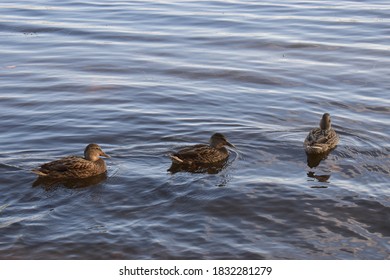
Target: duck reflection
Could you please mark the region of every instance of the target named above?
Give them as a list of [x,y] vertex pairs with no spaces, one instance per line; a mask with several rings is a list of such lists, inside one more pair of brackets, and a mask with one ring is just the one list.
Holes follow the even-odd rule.
[[107,178],[107,172],[95,176],[89,177],[88,178],[76,179],[70,179],[56,178],[44,177],[40,176],[33,182],[32,187],[36,187],[41,186],[45,188],[47,190],[54,188],[58,186],[62,186],[66,188],[73,189],[84,188],[96,185],[106,180]]
[[[307,154],[307,164],[310,168],[314,168],[318,166],[322,160],[326,159],[329,154],[332,151],[329,151],[324,153],[318,154]],[[329,180],[331,175],[330,174],[318,175],[314,173],[316,172],[310,171],[307,173],[307,177],[316,179],[318,182],[323,183],[329,183]],[[327,186],[312,186],[312,188],[327,188]]]
[[322,182],[327,183],[329,182],[329,179],[331,175],[316,175],[315,172],[309,171],[307,174],[307,175],[309,178],[313,178],[317,180],[318,182]]
[[324,153],[314,154],[310,154],[306,153],[307,157],[307,164],[310,168],[314,168],[318,166],[322,160],[326,159],[329,154],[332,151],[330,150]]

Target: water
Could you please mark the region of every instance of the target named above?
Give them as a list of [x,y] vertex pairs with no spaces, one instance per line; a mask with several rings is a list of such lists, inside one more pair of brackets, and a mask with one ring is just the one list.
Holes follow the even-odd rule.
[[[389,133],[390,11],[387,1],[191,1],[20,1],[3,1],[0,5],[0,128],[0,169],[0,259],[390,259],[390,137]],[[95,141],[110,155],[107,177],[77,187],[61,184],[33,187],[36,176],[29,171],[45,162],[67,155],[82,153],[85,146]],[[213,132],[222,132],[238,149],[232,150],[228,165],[217,174],[180,172],[171,175],[167,170],[170,165],[169,153],[183,146],[206,142]],[[329,112],[341,140],[337,148],[315,167],[308,167],[302,144],[310,128],[317,126],[323,112]]]

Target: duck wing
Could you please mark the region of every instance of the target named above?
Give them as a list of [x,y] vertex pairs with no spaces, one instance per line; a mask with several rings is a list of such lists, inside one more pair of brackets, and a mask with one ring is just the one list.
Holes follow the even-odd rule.
[[93,162],[84,159],[84,158],[76,156],[71,156],[63,158],[41,165],[38,170],[32,170],[37,174],[42,176],[57,177],[69,177],[80,178],[88,176],[91,176],[91,174],[86,174],[86,171],[92,171],[95,167]]
[[326,140],[325,136],[322,134],[322,130],[319,128],[315,128],[310,131],[305,141],[308,142],[309,145],[313,145],[317,143],[324,143]]
[[187,147],[170,156],[173,162],[181,164],[203,164],[219,162],[227,157],[227,153],[226,149],[222,150],[216,149],[205,144],[198,144],[198,145]]
[[338,144],[339,140],[339,138],[336,132],[332,129],[325,134],[323,132],[320,128],[313,128],[309,133],[306,138],[304,142],[304,146],[307,152],[310,153],[321,153],[333,148]]

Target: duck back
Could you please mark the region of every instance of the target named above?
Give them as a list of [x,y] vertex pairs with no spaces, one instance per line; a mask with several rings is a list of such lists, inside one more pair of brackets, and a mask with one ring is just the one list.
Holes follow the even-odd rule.
[[41,176],[45,176],[53,178],[85,178],[98,175],[106,172],[106,167],[105,163],[103,159],[99,159],[96,161],[90,161],[78,156],[70,156],[41,165],[39,169],[32,171]]
[[325,135],[321,128],[313,128],[309,133],[306,138],[304,142],[304,146],[306,153],[311,154],[318,154],[325,153],[335,148],[339,141],[339,138],[336,132],[332,129],[330,129]]
[[171,156],[172,161],[179,164],[210,164],[219,162],[225,160],[228,156],[228,150],[224,147],[218,149],[205,144],[196,145],[184,148],[173,154]]

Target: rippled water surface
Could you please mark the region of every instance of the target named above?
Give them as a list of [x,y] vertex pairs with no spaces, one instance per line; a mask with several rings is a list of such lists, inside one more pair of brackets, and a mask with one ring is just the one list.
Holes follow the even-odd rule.
[[[0,153],[0,259],[361,259],[389,259],[390,253],[390,100],[390,9],[388,1],[218,1],[8,1],[0,2],[0,145],[2,149]],[[67,155],[82,153],[86,144],[96,142],[110,155],[107,176],[81,183],[32,186],[37,176],[29,171],[45,162]],[[237,147],[231,151],[228,165],[218,173],[166,172],[170,165],[169,153],[183,146],[207,142],[213,132],[221,132]],[[323,112],[329,112],[340,139],[339,146],[315,167],[309,167],[302,144],[309,130],[317,126]]]

